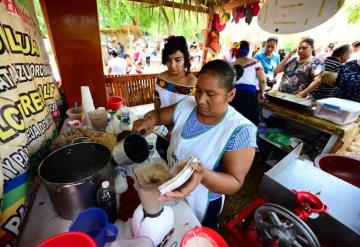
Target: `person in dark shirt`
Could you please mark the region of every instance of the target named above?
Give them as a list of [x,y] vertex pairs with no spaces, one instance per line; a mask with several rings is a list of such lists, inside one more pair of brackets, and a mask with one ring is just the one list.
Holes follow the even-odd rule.
[[338,93],[337,97],[338,97],[358,102],[360,103],[360,59],[356,60],[352,60],[346,63],[345,65],[341,66],[338,76],[337,81]]
[[321,74],[321,83],[311,94],[311,98],[315,100],[332,97],[334,97],[336,93],[336,81],[340,68],[342,64],[348,61],[351,55],[351,47],[348,45],[342,45],[337,48],[333,51],[332,56],[328,57],[324,60],[325,67],[325,71]]

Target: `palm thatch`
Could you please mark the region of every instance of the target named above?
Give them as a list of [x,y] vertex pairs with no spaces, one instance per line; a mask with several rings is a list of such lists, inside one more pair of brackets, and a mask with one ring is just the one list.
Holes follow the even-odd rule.
[[[179,19],[183,18],[185,22],[188,15],[189,17],[191,12],[197,13],[196,18],[198,21],[198,13],[206,13],[210,15],[212,13],[218,8],[225,10],[229,10],[236,7],[254,2],[263,1],[265,0],[126,0],[135,3],[139,3],[146,6],[146,8],[149,8],[152,14],[155,8],[159,8],[159,17],[163,19],[168,29],[168,35],[172,34],[173,29],[170,23],[170,21],[167,10],[166,12],[164,7],[171,8],[175,13],[175,9],[179,10],[178,15]],[[106,7],[107,5],[110,9],[110,0],[101,0]],[[175,19],[175,14],[173,15]]]
[[130,34],[134,35],[135,38],[138,38],[142,36],[143,34],[139,26],[132,24],[128,25],[124,25],[118,28],[111,28],[101,29],[100,32],[105,34],[108,35],[120,36],[126,34],[124,35]]

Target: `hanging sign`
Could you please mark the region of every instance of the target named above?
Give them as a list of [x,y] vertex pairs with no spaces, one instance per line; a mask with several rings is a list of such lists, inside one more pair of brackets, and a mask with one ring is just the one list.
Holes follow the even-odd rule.
[[0,161],[2,166],[0,170],[0,199],[1,205],[0,228],[0,246],[14,246],[21,229],[28,208],[30,187],[29,158],[35,153],[42,149],[46,141],[51,138],[56,127],[56,123],[60,118],[58,107],[62,102],[53,77],[48,58],[43,42],[32,1],[28,0],[0,0]]

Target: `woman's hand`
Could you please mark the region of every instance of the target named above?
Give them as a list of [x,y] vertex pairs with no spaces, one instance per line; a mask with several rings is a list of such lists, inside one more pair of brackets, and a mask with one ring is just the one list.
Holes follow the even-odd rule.
[[306,98],[307,97],[307,93],[303,91],[302,91],[298,93],[294,96],[301,98]]
[[288,55],[289,58],[293,56],[293,54],[294,56],[297,51],[297,48],[295,48],[291,50]]
[[258,98],[259,102],[263,102],[265,99],[265,93],[263,92],[264,93],[259,93]]
[[155,126],[155,122],[150,118],[145,118],[141,119],[134,121],[132,131],[136,133],[141,133],[145,135],[149,135],[153,130]]
[[275,80],[277,79],[271,79],[267,77],[266,80],[267,84],[268,85],[266,86],[273,87],[273,85],[275,85],[277,81]]
[[295,48],[291,50],[284,58],[276,67],[274,71],[276,75],[277,74],[285,71],[284,70],[285,65],[297,51],[297,48]]
[[186,197],[188,195],[199,185],[206,175],[208,171],[206,168],[199,163],[192,163],[191,165],[195,170],[194,172],[187,182],[180,187],[173,191],[167,193],[159,197],[160,202],[161,201],[172,201],[182,199]]

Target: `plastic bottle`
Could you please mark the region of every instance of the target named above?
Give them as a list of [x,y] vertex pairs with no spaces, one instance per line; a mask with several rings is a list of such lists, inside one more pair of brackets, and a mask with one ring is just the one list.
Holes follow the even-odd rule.
[[121,107],[121,121],[123,125],[130,125],[130,113],[128,108],[127,107],[123,107],[122,109]]
[[114,169],[115,185],[115,190],[117,194],[120,194],[124,192],[128,189],[128,186],[126,178],[126,170],[122,167],[119,166]]
[[98,191],[96,196],[97,198],[97,202],[99,207],[103,209],[107,214],[109,222],[113,223],[116,221],[117,217],[116,200],[116,196],[115,192],[110,186],[110,185],[109,181],[103,181],[101,185],[101,187]]

